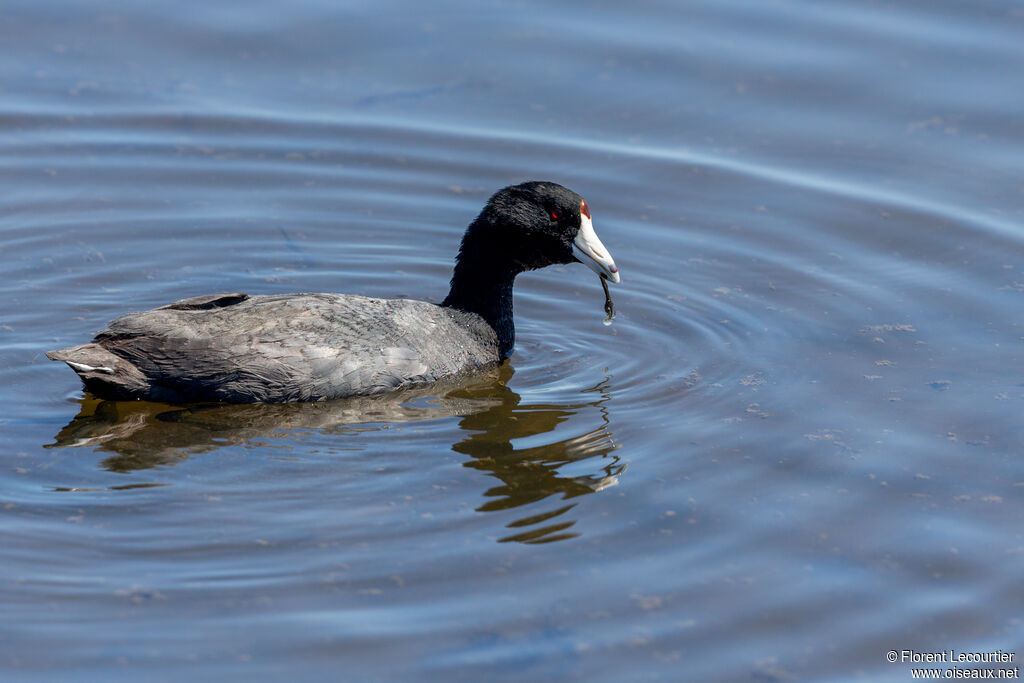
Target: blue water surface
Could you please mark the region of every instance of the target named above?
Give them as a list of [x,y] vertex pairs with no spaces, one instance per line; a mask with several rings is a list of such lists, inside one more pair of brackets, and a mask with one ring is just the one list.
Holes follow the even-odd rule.
[[[0,17],[0,400],[0,605],[0,679],[17,681],[344,680],[910,680],[912,664],[886,661],[890,650],[1024,653],[1024,118],[1024,11],[1017,2],[586,2],[165,2],[10,1]],[[516,284],[517,349],[507,365],[468,380],[371,400],[278,406],[178,406],[98,401],[44,351],[83,342],[115,316],[203,293],[323,291],[443,300],[461,232],[496,188],[528,179],[553,179],[586,196],[598,232],[622,271],[615,323],[605,327],[598,279],[578,264],[522,275]]]

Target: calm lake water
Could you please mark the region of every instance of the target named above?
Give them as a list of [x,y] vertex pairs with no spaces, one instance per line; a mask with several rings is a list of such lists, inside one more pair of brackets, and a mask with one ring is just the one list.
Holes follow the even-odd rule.
[[[1024,9],[1018,2],[719,2],[403,2],[105,3],[11,0],[0,15],[0,400],[0,605],[0,679],[16,681],[331,680],[911,680],[911,664],[885,661],[891,650],[1024,652]],[[442,300],[461,232],[496,188],[528,179],[553,179],[583,194],[622,273],[615,324],[604,326],[600,282],[580,264],[522,275],[516,284],[517,348],[508,365],[470,381],[381,399],[313,405],[197,407],[101,402],[83,393],[74,374],[42,353],[83,342],[115,316],[203,293],[325,291]]]

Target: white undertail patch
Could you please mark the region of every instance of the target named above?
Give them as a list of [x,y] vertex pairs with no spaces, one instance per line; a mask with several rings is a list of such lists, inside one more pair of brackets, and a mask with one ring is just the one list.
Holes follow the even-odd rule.
[[114,374],[114,369],[104,366],[91,366],[86,364],[65,360],[66,363],[74,370],[79,373],[92,372],[98,372],[108,374]]

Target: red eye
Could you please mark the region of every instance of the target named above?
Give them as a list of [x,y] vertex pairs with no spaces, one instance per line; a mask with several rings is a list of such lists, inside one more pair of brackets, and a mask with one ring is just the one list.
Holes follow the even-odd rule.
[[561,211],[557,209],[552,209],[554,210],[551,210],[550,214],[553,219],[558,220],[561,216],[562,215]]

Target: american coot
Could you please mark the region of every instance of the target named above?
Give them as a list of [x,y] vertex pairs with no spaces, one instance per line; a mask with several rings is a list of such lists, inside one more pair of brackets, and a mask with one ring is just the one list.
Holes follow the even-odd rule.
[[374,394],[447,377],[498,361],[510,354],[514,344],[512,283],[518,273],[555,264],[582,262],[608,281],[620,282],[617,266],[593,230],[588,204],[577,194],[552,182],[530,182],[504,188],[493,195],[463,236],[447,298],[439,305],[417,300],[380,299],[328,293],[249,296],[239,293],[192,297],[156,309],[118,317],[90,343],[47,353],[49,358],[66,362],[81,378],[87,390],[100,397],[119,400],[140,399],[166,402],[219,401],[236,403],[308,401]]

